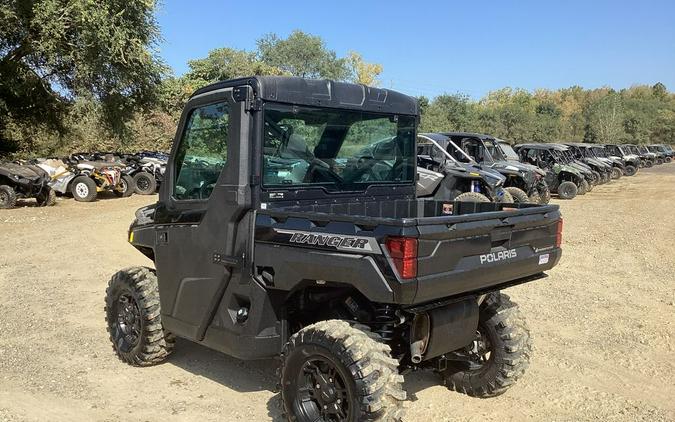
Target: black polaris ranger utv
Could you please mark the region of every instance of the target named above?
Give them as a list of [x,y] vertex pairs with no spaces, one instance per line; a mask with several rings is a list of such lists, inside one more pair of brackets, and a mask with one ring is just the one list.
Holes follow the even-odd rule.
[[[217,83],[197,91],[188,102],[180,121],[157,204],[139,209],[129,231],[129,242],[154,262],[154,269],[137,267],[116,272],[108,284],[105,305],[107,325],[114,350],[123,361],[138,367],[162,362],[172,351],[176,335],[243,359],[281,358],[281,397],[287,418],[300,421],[350,421],[400,418],[404,395],[400,370],[426,368],[439,372],[448,387],[479,397],[499,395],[523,375],[531,352],[529,332],[517,306],[500,290],[514,285],[539,279],[560,260],[562,220],[557,206],[549,205],[451,202],[415,198],[417,100],[393,91],[330,81],[277,77],[254,77]],[[396,140],[391,149],[359,158],[364,146],[390,137]]]

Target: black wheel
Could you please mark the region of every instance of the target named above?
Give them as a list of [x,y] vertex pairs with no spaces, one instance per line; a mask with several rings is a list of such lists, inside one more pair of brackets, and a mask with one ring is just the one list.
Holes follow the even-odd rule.
[[646,160],[645,162],[645,166],[646,168],[650,168],[653,167],[654,164],[652,160]]
[[143,267],[132,267],[117,272],[111,279],[106,290],[105,311],[107,326],[107,330],[115,352],[122,361],[135,366],[147,366],[159,363],[166,359],[172,351],[175,343],[175,337],[163,329],[160,313],[160,306],[157,279],[153,270]]
[[398,361],[391,357],[389,346],[381,342],[379,336],[369,331],[368,326],[352,326],[345,321],[329,320],[307,326],[292,336],[282,352],[281,380],[281,395],[283,408],[288,420],[301,422],[316,421],[402,420],[402,404],[406,397],[402,387],[403,377],[398,374]]
[[504,189],[510,194],[512,198],[514,203],[531,203],[530,197],[528,196],[526,192],[516,187],[508,187]]
[[614,179],[618,179],[622,177],[623,173],[623,172],[620,168],[616,167],[613,167],[611,173],[611,178]]
[[72,180],[70,189],[71,193],[76,201],[85,202],[90,202],[95,200],[97,196],[97,187],[95,182],[89,177],[84,175],[82,176],[77,176]]
[[592,191],[594,186],[595,186],[595,184],[590,182],[589,180],[587,183],[588,184],[587,189],[587,193],[588,193]]
[[600,173],[596,171],[592,171],[593,175],[594,176],[590,184],[592,186],[594,186],[600,184],[603,180],[603,179]]
[[672,157],[666,157],[665,159],[665,163],[671,163],[672,161]]
[[10,209],[16,206],[17,197],[16,193],[13,188],[7,185],[0,185],[0,209]]
[[36,199],[38,206],[51,206],[55,205],[56,201],[56,192],[52,189],[46,186],[36,197]]
[[581,181],[577,188],[577,194],[580,195],[584,195],[588,192],[589,186],[589,185],[588,181],[584,179],[584,180]]
[[625,175],[628,176],[633,176],[637,173],[637,169],[636,167],[631,165],[627,165],[625,168]]
[[474,342],[462,350],[454,352],[459,356],[466,359],[449,361],[447,369],[441,372],[444,383],[450,389],[476,397],[493,397],[502,394],[523,376],[529,364],[532,351],[531,338],[527,325],[517,306],[507,295],[498,292],[489,294],[480,306],[478,330]]
[[136,194],[145,195],[150,195],[155,193],[157,188],[157,182],[154,175],[144,171],[141,171],[134,176],[135,192]]
[[562,199],[573,199],[577,194],[578,190],[577,185],[572,182],[568,181],[564,181],[559,185],[557,190],[558,196]]
[[120,179],[118,186],[112,191],[119,197],[127,197],[131,196],[134,192],[135,188],[134,179],[130,176],[126,174],[123,174]]
[[550,190],[548,186],[545,182],[543,182],[538,184],[537,188],[539,193],[539,204],[547,204],[550,202],[551,196]]
[[490,202],[490,200],[484,195],[480,193],[476,192],[464,192],[456,197],[453,201],[468,202]]
[[655,160],[655,164],[658,165],[659,165],[663,164],[663,159],[659,158],[658,158]]

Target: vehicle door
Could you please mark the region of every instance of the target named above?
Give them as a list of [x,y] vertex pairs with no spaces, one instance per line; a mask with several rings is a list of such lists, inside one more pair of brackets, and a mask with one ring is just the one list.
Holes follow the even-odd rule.
[[249,156],[247,136],[250,120],[242,102],[233,101],[232,87],[198,95],[188,102],[181,119],[161,190],[160,204],[156,216],[157,221],[155,255],[163,322],[167,329],[185,338],[201,341],[234,271],[240,271],[241,261],[246,248],[235,241],[239,231],[245,234],[247,213],[250,209]]

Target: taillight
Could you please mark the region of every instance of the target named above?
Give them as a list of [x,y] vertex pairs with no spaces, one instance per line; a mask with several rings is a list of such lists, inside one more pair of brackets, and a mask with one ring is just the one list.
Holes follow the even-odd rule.
[[561,247],[562,239],[563,224],[563,220],[561,217],[557,224],[556,229],[556,247]]
[[417,239],[406,237],[388,237],[385,242],[387,248],[397,270],[401,278],[406,279],[414,278],[417,274],[417,254],[418,244]]

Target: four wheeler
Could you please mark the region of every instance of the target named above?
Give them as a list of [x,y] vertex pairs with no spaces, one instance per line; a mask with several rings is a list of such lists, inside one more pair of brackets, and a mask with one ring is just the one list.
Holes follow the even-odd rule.
[[637,173],[640,166],[640,160],[639,156],[630,152],[628,148],[617,145],[607,144],[605,148],[610,156],[621,158],[625,164],[624,171],[624,175],[629,176],[633,176]]
[[612,168],[611,164],[605,162],[598,159],[594,154],[590,146],[591,145],[580,143],[566,143],[565,145],[570,148],[570,151],[575,159],[575,160],[580,161],[590,167],[594,175],[594,184],[603,184],[608,183],[611,179],[611,174]]
[[558,148],[558,152],[562,156],[563,162],[577,169],[583,177],[582,183],[578,187],[578,195],[584,195],[591,190],[598,182],[598,178],[592,168],[582,161],[575,159],[569,147],[562,144],[549,144]]
[[617,179],[621,178],[625,171],[625,161],[618,157],[610,155],[603,145],[592,144],[588,144],[596,158],[601,161],[606,163],[612,166],[611,175],[611,179]]
[[550,190],[545,180],[546,172],[538,167],[527,163],[521,162],[517,152],[514,149],[512,145],[508,142],[500,139],[496,139],[498,148],[507,162],[526,166],[530,168],[535,172],[536,184],[536,192],[532,191],[529,196],[532,203],[548,204],[550,200]]
[[649,145],[648,144],[647,148],[656,155],[656,164],[668,163],[672,161],[673,156],[672,150],[668,150],[665,145],[657,144]]
[[629,144],[625,146],[627,146],[631,152],[639,156],[642,167],[649,168],[653,166],[656,159],[656,154],[650,152],[646,146],[642,145],[637,145]]
[[9,162],[0,162],[0,208],[4,209],[15,208],[18,199],[25,198],[35,198],[37,202],[38,206],[51,206],[55,204],[56,200],[55,193],[49,186],[49,176],[40,168],[34,165]]
[[[562,220],[557,205],[476,203],[416,198],[416,125],[420,116],[416,99],[393,91],[339,82],[285,77],[258,76],[217,83],[198,90],[187,102],[177,130],[158,203],[139,209],[129,231],[129,242],[154,263],[154,268],[135,267],[121,270],[112,277],[106,290],[105,315],[112,348],[121,360],[135,366],[155,365],[169,357],[178,336],[242,359],[280,358],[280,396],[285,417],[294,421],[402,420],[403,374],[411,370],[435,371],[447,387],[476,397],[492,397],[503,393],[524,375],[533,347],[526,321],[517,306],[502,290],[508,287],[540,279],[561,257]],[[389,138],[389,148],[361,157],[365,147]]]
[[135,185],[135,193],[143,195],[155,194],[159,186],[162,182],[164,177],[166,164],[168,157],[156,153],[142,152],[135,154],[126,156],[126,162],[133,169],[131,173],[133,177]]
[[566,149],[559,145],[553,144],[520,144],[515,147],[516,151],[519,155],[522,161],[536,166],[546,171],[545,179],[551,191],[556,192],[561,199],[572,199],[578,194],[578,187],[585,183],[584,175],[575,167],[569,164],[567,158],[562,154]]
[[504,188],[505,177],[495,170],[482,168],[466,155],[461,156],[466,162],[462,162],[450,153],[456,146],[447,135],[436,133],[423,133],[418,136],[418,170],[417,193],[418,197],[457,201],[514,203],[514,199],[508,190]]
[[[541,203],[543,197],[546,201],[548,188],[544,180],[545,172],[534,166],[509,159],[503,151],[510,149],[513,155],[518,156],[506,142],[488,135],[460,132],[441,133],[448,137],[456,147],[456,153],[460,149],[466,153],[479,168],[496,170],[507,178],[504,184],[505,188],[512,196],[515,202],[527,203],[532,202]],[[500,142],[504,145],[503,149],[499,146]]]
[[75,156],[67,159],[53,159],[39,160],[37,165],[47,172],[51,178],[50,185],[53,189],[62,194],[71,194],[75,200],[83,202],[90,202],[95,200],[99,191],[111,191],[120,197],[127,197],[134,193],[133,178],[123,173],[121,165],[114,163],[84,160],[79,157]]

